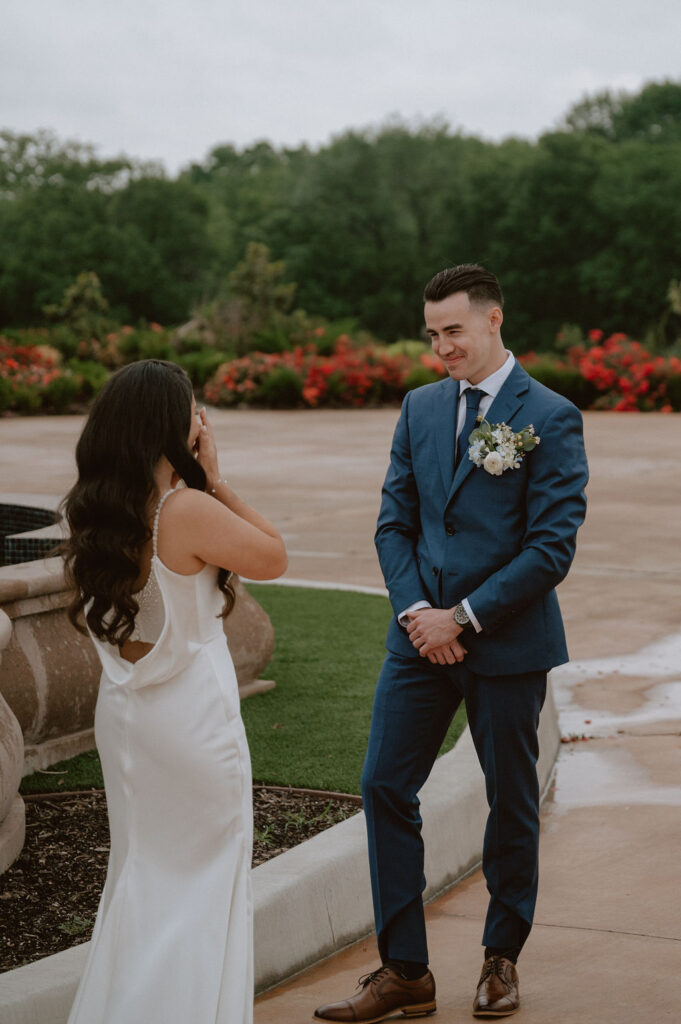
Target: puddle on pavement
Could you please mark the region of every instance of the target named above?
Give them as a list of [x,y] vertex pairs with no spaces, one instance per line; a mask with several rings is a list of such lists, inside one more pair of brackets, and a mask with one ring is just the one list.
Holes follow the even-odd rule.
[[576,807],[624,805],[662,805],[681,806],[681,786],[662,786],[652,783],[647,773],[629,752],[621,749],[603,750],[590,749],[586,746],[577,746],[560,751],[555,780],[553,784],[551,808],[555,812],[564,812]]
[[[681,719],[681,632],[643,648],[634,654],[572,662],[554,669],[551,674],[552,685],[559,712],[559,724],[563,735],[580,734],[606,736],[614,732],[642,725]],[[618,677],[645,679],[650,685],[642,692],[640,704],[631,711],[615,713],[588,706],[588,682],[597,682],[604,677]],[[575,698],[575,687],[580,683],[579,703]]]
[[[681,632],[644,648],[634,654],[569,663],[552,671],[551,678],[559,716],[559,726],[562,736],[609,737],[646,726],[652,732],[674,732],[673,724],[681,721]],[[646,771],[627,750],[621,748],[589,748],[588,743],[561,748],[553,794],[555,810],[559,812],[578,806],[645,804],[681,806],[681,787],[654,785]],[[641,691],[638,706],[628,712],[615,712],[588,707],[588,682],[597,682],[605,677],[623,678],[636,678],[650,685]],[[575,699],[575,689],[579,684],[579,704]]]
[[[572,702],[568,708],[561,707],[559,714],[559,722],[562,736],[580,735],[606,737],[619,732],[625,732],[647,726],[651,727],[651,731],[669,731],[669,721],[681,722],[681,679],[652,686],[641,695],[643,702],[640,706],[630,712],[616,713],[577,706]],[[652,726],[660,726],[660,730],[653,730]],[[676,731],[681,732],[681,723]]]

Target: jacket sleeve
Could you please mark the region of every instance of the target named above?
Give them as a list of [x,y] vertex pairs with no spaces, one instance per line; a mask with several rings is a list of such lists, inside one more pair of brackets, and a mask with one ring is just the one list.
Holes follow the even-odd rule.
[[409,406],[410,392],[404,399],[401,413],[394,434],[390,457],[390,463],[382,489],[382,497],[375,538],[379,561],[394,612],[397,616],[408,607],[419,601],[430,602],[430,597],[425,590],[419,574],[416,547],[420,531],[419,500],[412,464],[409,430]]
[[572,404],[558,406],[542,425],[539,446],[528,454],[528,481],[526,495],[526,525],[520,551],[513,559],[490,576],[466,597],[485,634],[492,631],[510,617],[555,588],[566,576],[574,557],[577,531],[584,519],[586,510],[585,487],[589,476],[584,446],[581,414]]

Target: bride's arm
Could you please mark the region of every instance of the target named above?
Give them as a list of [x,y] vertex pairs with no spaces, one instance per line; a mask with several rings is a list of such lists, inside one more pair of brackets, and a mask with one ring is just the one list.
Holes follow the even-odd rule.
[[206,563],[222,567],[253,579],[275,579],[287,569],[287,558],[283,540],[274,525],[240,498],[219,474],[217,451],[212,431],[204,410],[201,410],[201,431],[197,445],[197,459],[206,473],[208,494],[190,489],[182,489],[182,499],[169,502],[168,514],[175,518],[178,529],[175,535],[181,535],[186,553]]
[[287,569],[287,558],[284,543],[278,531],[269,521],[240,499],[231,488],[222,483],[217,486],[215,497],[189,488],[181,492],[182,498],[173,502],[167,513],[174,516],[178,528],[185,540],[183,546],[187,552],[203,562],[227,569],[252,579],[275,579]]

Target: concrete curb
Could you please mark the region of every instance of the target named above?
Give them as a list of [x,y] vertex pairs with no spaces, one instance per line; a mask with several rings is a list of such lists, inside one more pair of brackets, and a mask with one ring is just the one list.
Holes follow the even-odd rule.
[[[363,813],[357,814],[254,870],[255,982],[258,993],[372,931],[373,923]],[[420,796],[426,852],[427,899],[465,876],[480,860],[487,806],[483,778],[468,728],[451,751],[438,760]],[[84,944],[0,976],[0,1019],[3,1024],[65,1024],[90,944]],[[541,791],[547,791],[560,744],[556,710],[550,685],[540,724],[540,756],[538,768]]]

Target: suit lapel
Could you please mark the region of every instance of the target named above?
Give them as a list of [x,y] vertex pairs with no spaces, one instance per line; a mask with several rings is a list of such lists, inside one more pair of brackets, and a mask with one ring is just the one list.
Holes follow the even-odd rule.
[[[523,395],[528,390],[529,378],[526,372],[517,362],[485,415],[485,419],[490,423],[509,423],[512,418],[522,407],[524,403]],[[448,492],[447,504],[449,504],[465,479],[475,467],[466,453],[458,465]],[[450,457],[453,463],[453,453]],[[452,445],[451,452],[455,451]]]
[[442,399],[440,403],[434,428],[441,474],[445,495],[449,492],[452,485],[456,429],[456,421],[460,383],[449,378],[442,382]]

